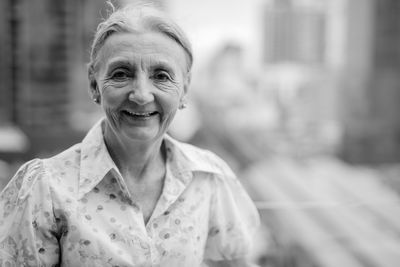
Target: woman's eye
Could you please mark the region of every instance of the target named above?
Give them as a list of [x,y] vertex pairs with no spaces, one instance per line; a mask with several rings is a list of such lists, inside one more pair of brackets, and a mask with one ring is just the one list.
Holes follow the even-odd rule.
[[112,74],[112,79],[119,80],[123,80],[127,78],[128,78],[128,74],[124,71],[117,71]]
[[153,77],[157,80],[162,81],[166,81],[171,80],[171,78],[169,74],[167,72],[163,71],[158,71],[160,72],[156,72]]

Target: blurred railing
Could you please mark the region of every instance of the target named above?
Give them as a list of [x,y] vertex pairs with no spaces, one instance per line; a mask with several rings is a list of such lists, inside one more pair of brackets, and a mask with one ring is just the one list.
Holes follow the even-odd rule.
[[399,194],[382,182],[383,173],[375,169],[356,167],[352,167],[334,159],[328,158],[323,158],[301,161],[281,158],[263,162],[256,165],[243,174],[245,184],[254,199],[263,219],[263,222],[268,234],[264,236],[268,245],[259,240],[259,244],[264,246],[259,255],[264,261],[263,266],[271,266],[280,267],[289,266],[296,267],[300,266],[341,267],[396,267],[400,261],[400,199]]

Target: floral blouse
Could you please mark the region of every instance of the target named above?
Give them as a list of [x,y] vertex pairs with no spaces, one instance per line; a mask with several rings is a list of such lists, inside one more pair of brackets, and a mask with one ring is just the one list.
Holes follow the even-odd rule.
[[166,135],[164,141],[167,153],[167,169],[162,193],[149,221],[145,225],[140,207],[135,204],[119,171],[108,152],[103,139],[102,128],[104,121],[100,121],[89,132],[82,142],[51,158],[45,159],[34,159],[21,167],[0,195],[0,266],[192,266],[204,266],[203,260],[207,259],[218,260],[242,257],[248,253],[252,239],[252,233],[259,224],[259,217],[254,205],[228,166],[214,154],[177,141]]

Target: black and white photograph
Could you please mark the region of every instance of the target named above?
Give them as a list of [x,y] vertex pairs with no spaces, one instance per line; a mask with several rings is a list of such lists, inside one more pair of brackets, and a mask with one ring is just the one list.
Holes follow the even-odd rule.
[[0,267],[346,267],[400,267],[400,1],[393,0],[0,0]]

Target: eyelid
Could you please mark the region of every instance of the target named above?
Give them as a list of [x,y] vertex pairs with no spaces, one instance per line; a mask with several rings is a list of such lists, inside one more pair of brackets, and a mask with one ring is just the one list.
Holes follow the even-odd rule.
[[154,75],[152,76],[156,76],[160,74],[165,74],[168,78],[168,79],[172,80],[173,76],[174,75],[171,75],[169,71],[164,69],[157,69],[154,71]]
[[114,69],[110,72],[111,74],[112,75],[118,72],[122,72],[127,73],[130,71],[127,67],[118,67]]
[[[110,72],[109,78],[114,79],[112,78],[119,79],[117,78],[122,79],[129,78],[131,76],[131,72],[127,68],[123,68],[119,67]],[[126,77],[116,77],[122,75]]]

